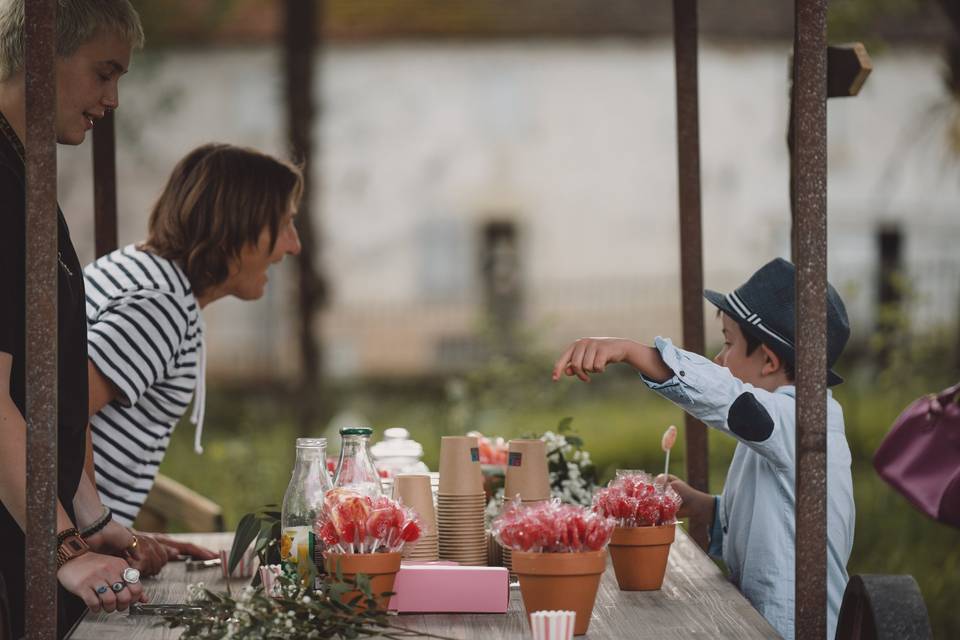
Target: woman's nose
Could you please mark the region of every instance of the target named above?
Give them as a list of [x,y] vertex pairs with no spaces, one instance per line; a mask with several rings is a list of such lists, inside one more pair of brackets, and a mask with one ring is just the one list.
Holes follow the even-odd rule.
[[288,236],[288,243],[285,249],[287,254],[295,255],[299,255],[301,249],[301,245],[298,233],[295,227],[292,227]]
[[119,106],[119,89],[118,84],[112,83],[104,95],[102,101],[103,106],[112,110],[116,110]]

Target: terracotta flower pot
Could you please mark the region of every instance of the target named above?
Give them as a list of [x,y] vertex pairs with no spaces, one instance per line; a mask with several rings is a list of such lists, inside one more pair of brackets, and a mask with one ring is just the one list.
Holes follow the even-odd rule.
[[655,526],[635,527],[615,527],[609,545],[609,549],[615,573],[620,589],[624,591],[638,591],[657,590],[661,588],[664,577],[671,545],[675,537],[675,524]]
[[518,551],[512,551],[513,572],[518,575],[523,602],[528,615],[540,610],[571,610],[576,612],[574,635],[584,635],[587,631],[600,581],[606,566],[606,554],[604,550],[578,553],[538,553]]
[[[345,582],[354,580],[357,574],[365,574],[370,578],[372,591],[377,601],[378,609],[385,609],[390,598],[380,595],[385,592],[392,592],[396,575],[400,568],[401,562],[401,552],[391,553],[347,554],[325,553],[325,566],[330,576],[335,576],[338,562]],[[358,590],[352,590],[343,594],[341,601],[346,603],[362,593]]]

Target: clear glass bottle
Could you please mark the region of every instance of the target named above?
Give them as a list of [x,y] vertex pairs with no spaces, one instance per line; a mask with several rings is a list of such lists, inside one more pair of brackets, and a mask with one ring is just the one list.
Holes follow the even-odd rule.
[[341,441],[341,451],[333,486],[353,489],[362,494],[372,497],[383,495],[383,491],[378,471],[371,456],[369,448],[369,441],[374,429],[366,427],[349,427],[340,429]]
[[323,569],[321,545],[313,533],[313,525],[323,506],[325,494],[332,486],[326,464],[326,438],[298,438],[296,442],[296,460],[291,479],[283,499],[281,515],[281,562],[291,568],[296,568],[302,577],[309,575],[311,561],[318,570]]

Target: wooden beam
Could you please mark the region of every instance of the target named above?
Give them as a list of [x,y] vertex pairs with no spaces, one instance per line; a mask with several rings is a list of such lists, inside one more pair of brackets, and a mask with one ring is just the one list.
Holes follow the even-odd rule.
[[138,515],[136,525],[138,529],[153,531],[165,531],[169,522],[173,521],[185,527],[192,532],[216,532],[224,530],[224,522],[221,507],[209,499],[168,477],[158,473],[154,484],[143,507]]
[[850,44],[827,46],[827,98],[857,96],[865,81],[872,71],[872,61],[863,44],[856,42]]

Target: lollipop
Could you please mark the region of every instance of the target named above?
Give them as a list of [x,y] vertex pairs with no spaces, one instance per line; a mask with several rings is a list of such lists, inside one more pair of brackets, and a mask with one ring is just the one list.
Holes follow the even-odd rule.
[[323,510],[314,525],[314,530],[319,538],[328,548],[343,553],[375,553],[379,551],[400,551],[405,543],[417,541],[421,534],[421,526],[417,514],[397,501],[384,497],[371,498],[348,489],[334,489],[326,492]]
[[621,475],[610,483],[608,487],[597,491],[594,498],[593,512],[602,516],[614,518],[619,527],[655,526],[675,523],[678,510],[682,501],[678,493],[669,485],[655,484],[650,475],[643,472]]
[[492,530],[497,540],[505,547],[520,551],[543,552],[578,552],[602,549],[609,541],[615,522],[605,516],[588,511],[582,507],[552,501],[522,508],[517,504],[508,505],[492,524]]
[[665,483],[669,477],[669,464],[670,452],[675,443],[677,435],[677,429],[674,425],[670,425],[665,432],[662,438],[661,444],[662,448],[666,455],[664,477],[665,475]]

